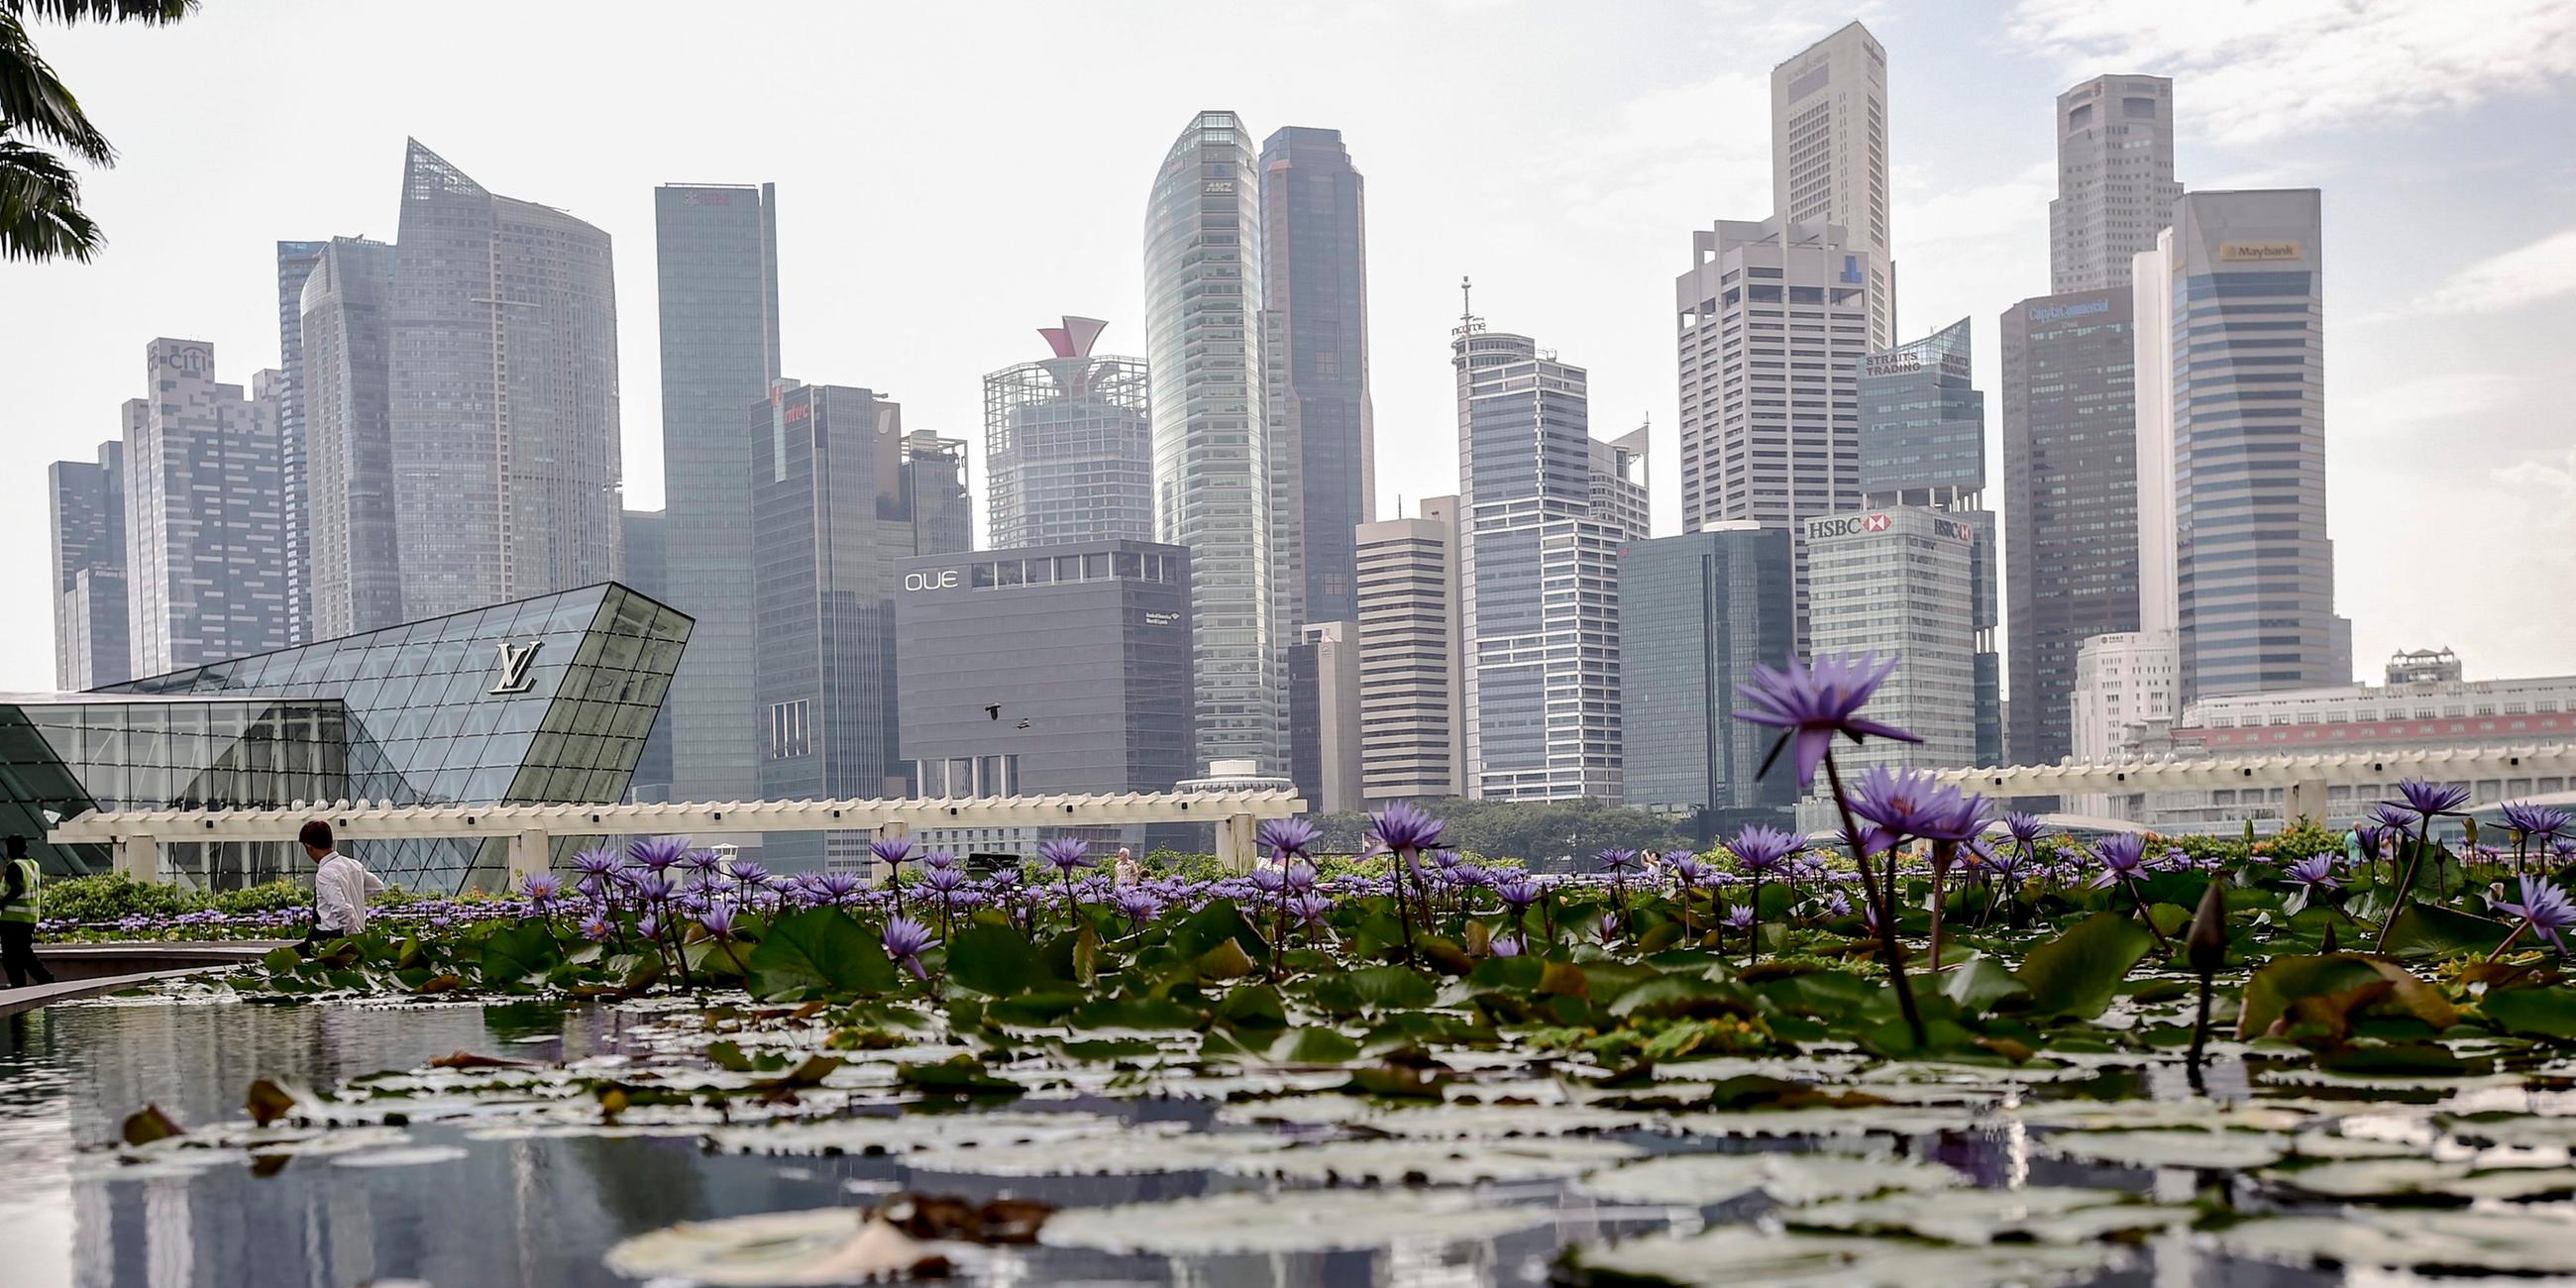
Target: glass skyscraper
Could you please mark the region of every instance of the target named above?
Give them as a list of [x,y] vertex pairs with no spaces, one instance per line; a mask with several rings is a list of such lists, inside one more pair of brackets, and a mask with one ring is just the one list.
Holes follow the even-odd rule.
[[96,462],[62,461],[49,466],[48,493],[57,688],[72,691],[123,680],[131,675],[126,576],[126,484],[123,442],[102,442]]
[[1251,759],[1267,774],[1285,771],[1284,661],[1274,581],[1272,451],[1267,412],[1259,179],[1247,130],[1232,112],[1210,111],[1196,117],[1172,146],[1156,178],[1146,212],[1144,244],[1147,349],[1152,372],[1157,539],[1191,549],[1198,760]]
[[1058,327],[1040,328],[1055,356],[1002,369],[985,376],[985,458],[991,546],[1001,549],[1101,540],[1152,540],[1154,532],[1154,467],[1150,382],[1147,363],[1135,358],[1093,355],[1093,347],[1106,322],[1067,315]]
[[614,577],[620,552],[620,456],[615,298],[609,234],[558,209],[495,195],[416,141],[408,143],[393,293],[389,390],[395,518],[406,617],[435,616]]
[[666,710],[672,794],[680,800],[738,800],[754,794],[758,719],[752,688],[754,642],[750,409],[764,402],[781,371],[775,185],[664,185],[654,189],[665,513],[679,539],[669,544],[668,598],[700,624]]
[[1624,799],[1631,806],[1670,812],[1706,812],[1698,838],[1704,841],[1751,821],[1783,826],[1798,793],[1794,775],[1787,764],[1759,774],[1775,732],[1734,719],[1738,684],[1750,682],[1754,665],[1778,666],[1791,654],[1792,598],[1791,542],[1785,528],[1733,522],[1695,533],[1627,543],[1620,556],[1620,656]]
[[1260,157],[1264,305],[1275,316],[1269,332],[1281,351],[1266,355],[1273,377],[1270,401],[1275,557],[1284,572],[1280,593],[1290,599],[1281,632],[1306,624],[1356,620],[1355,527],[1374,519],[1373,418],[1369,392],[1364,186],[1338,130],[1288,126],[1268,136]]
[[307,590],[315,636],[333,638],[396,625],[404,620],[393,461],[389,367],[394,246],[343,237],[327,243],[310,270],[302,291],[300,335]]
[[329,243],[321,241],[283,240],[275,242],[280,340],[278,405],[283,512],[286,529],[286,582],[289,599],[291,642],[302,643],[312,625],[312,607],[308,568],[310,555],[307,522],[305,448],[303,408],[304,362],[302,336],[303,292],[308,277]]
[[149,674],[282,647],[289,643],[291,609],[285,587],[285,543],[275,371],[256,372],[250,391],[216,381],[214,347],[202,341],[162,338],[147,346],[147,397],[125,403],[126,542],[131,674]]

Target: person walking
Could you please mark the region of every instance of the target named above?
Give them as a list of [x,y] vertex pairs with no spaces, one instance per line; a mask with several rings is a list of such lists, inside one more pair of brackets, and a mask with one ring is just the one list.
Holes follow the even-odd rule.
[[26,838],[12,835],[5,842],[5,873],[0,873],[0,961],[11,988],[24,987],[30,982],[50,985],[56,979],[36,955],[34,946],[37,927],[42,915],[41,872],[36,862],[28,856]]
[[367,896],[386,890],[386,884],[355,859],[336,851],[334,833],[328,823],[317,818],[301,827],[298,840],[317,867],[315,879],[315,917],[304,942],[307,948],[323,939],[353,936],[363,932],[367,924]]

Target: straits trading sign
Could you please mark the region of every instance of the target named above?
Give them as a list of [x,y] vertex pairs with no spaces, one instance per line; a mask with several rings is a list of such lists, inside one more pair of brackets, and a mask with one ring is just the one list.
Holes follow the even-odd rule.
[[2289,261],[2304,258],[2302,245],[2294,241],[2275,241],[2271,242],[2233,242],[2220,244],[2218,258],[2222,261]]

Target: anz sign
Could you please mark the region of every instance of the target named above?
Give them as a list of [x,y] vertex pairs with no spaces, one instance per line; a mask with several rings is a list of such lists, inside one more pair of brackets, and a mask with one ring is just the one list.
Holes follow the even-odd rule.
[[498,643],[494,682],[488,693],[494,695],[513,695],[531,692],[535,679],[533,666],[542,644],[542,640],[516,644],[505,641]]

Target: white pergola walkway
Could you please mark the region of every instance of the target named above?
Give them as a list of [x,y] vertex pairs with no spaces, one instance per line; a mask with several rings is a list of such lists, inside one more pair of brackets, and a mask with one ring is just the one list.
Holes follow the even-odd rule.
[[2326,816],[2328,787],[2384,784],[2410,776],[2438,782],[2474,784],[2486,780],[2576,776],[2576,744],[2540,744],[2486,748],[2334,752],[1936,770],[1938,778],[1993,796],[2142,793],[2252,787],[2284,789],[2283,816]]
[[278,809],[100,811],[65,820],[48,833],[54,843],[112,845],[115,871],[146,880],[161,878],[160,845],[204,841],[293,841],[305,821],[323,818],[345,839],[364,841],[410,838],[507,838],[511,880],[547,869],[553,838],[728,832],[870,831],[880,836],[905,835],[921,827],[986,828],[1214,822],[1218,858],[1239,868],[1251,864],[1259,821],[1303,814],[1308,804],[1289,790],[1031,796],[971,799],[913,798],[624,804],[403,805],[342,802]]

